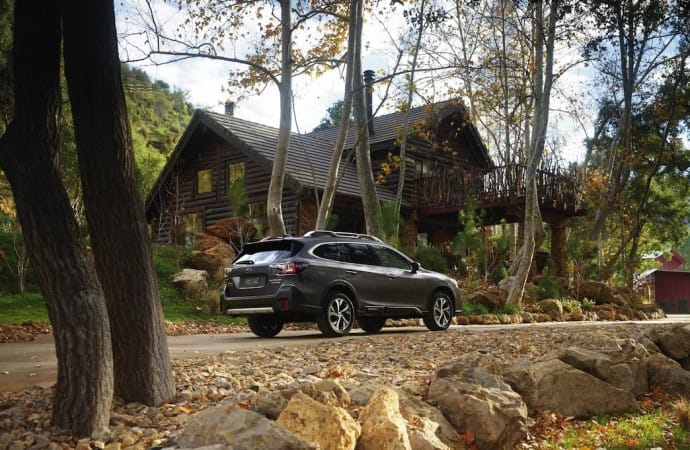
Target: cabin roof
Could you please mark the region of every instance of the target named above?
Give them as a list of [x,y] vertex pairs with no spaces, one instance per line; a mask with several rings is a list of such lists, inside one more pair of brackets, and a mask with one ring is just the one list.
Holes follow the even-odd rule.
[[[199,150],[188,144],[194,134],[209,129],[214,133],[263,167],[270,173],[272,168],[278,134],[277,128],[242,119],[237,117],[203,110],[196,110],[189,124],[163,169],[146,200],[146,208],[148,212],[167,178],[179,161],[189,158],[188,154]],[[333,147],[338,131],[337,127],[315,131],[307,134],[291,133],[285,177],[285,184],[297,193],[315,186],[321,191],[326,182]],[[410,123],[417,123],[424,120],[431,125],[454,114],[466,114],[465,109],[461,102],[453,102],[447,101],[428,106],[417,107],[410,110]],[[393,142],[397,139],[405,117],[405,112],[397,112],[373,117],[375,134],[369,138],[371,145]],[[359,183],[355,165],[342,163],[340,168],[344,172],[338,187],[337,194],[353,197],[360,197]],[[470,122],[466,128],[469,138],[472,142],[471,151],[478,153],[479,159],[489,166],[493,165],[486,148],[483,144],[474,126]],[[395,199],[395,192],[377,185],[378,197],[383,201]],[[351,126],[345,148],[352,148],[355,142],[355,132]]]

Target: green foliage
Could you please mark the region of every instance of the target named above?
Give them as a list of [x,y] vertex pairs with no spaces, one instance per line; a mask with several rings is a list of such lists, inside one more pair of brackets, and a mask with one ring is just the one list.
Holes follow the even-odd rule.
[[480,274],[485,274],[487,266],[488,246],[488,242],[486,234],[480,229],[483,219],[483,211],[477,211],[471,205],[468,209],[459,213],[459,222],[461,229],[456,235],[453,241],[453,250],[459,256],[459,260],[464,262],[466,266],[468,278],[472,278],[473,268],[478,269]]
[[495,284],[497,284],[508,276],[508,272],[506,268],[502,264],[493,268],[490,275],[491,281]]
[[381,203],[381,214],[379,218],[379,224],[385,236],[385,240],[391,245],[398,248],[400,245],[398,237],[399,233],[397,228],[402,221],[401,215],[396,218],[396,214],[395,202],[391,201],[385,201]]
[[228,190],[227,195],[231,211],[235,217],[244,218],[248,218],[249,212],[249,202],[244,177],[239,177],[233,181]]
[[563,298],[560,300],[563,307],[564,311],[569,312],[577,313],[582,312],[582,304],[577,299],[569,298]]
[[415,258],[424,268],[443,273],[447,272],[448,266],[446,261],[440,249],[431,245],[419,245],[416,250]]
[[488,308],[484,304],[465,302],[462,308],[462,314],[463,316],[488,314],[489,312]]
[[336,100],[331,106],[327,108],[327,115],[321,119],[321,122],[315,127],[313,131],[331,128],[339,126],[342,120],[342,116],[344,103],[343,100]]
[[520,311],[520,306],[517,304],[506,304],[502,306],[501,306],[494,311],[492,312],[495,314],[499,314],[514,315],[519,313]]
[[152,81],[144,71],[123,65],[122,70],[122,78],[126,99],[131,129],[140,188],[142,196],[146,195],[152,186],[166,161],[190,120],[194,107],[187,101],[185,92],[178,90],[171,90],[167,84],[161,81]]
[[587,311],[591,311],[594,307],[596,305],[596,301],[594,300],[590,300],[590,299],[586,297],[581,300],[581,305],[583,310]]
[[4,132],[5,128],[9,122],[12,114],[14,101],[13,96],[14,92],[12,80],[12,74],[11,53],[12,49],[13,9],[14,2],[11,0],[0,0],[0,136]]
[[625,450],[659,448],[688,448],[688,433],[674,423],[673,419],[669,412],[663,409],[658,409],[642,414],[632,414],[614,418],[601,417],[592,420],[571,423],[568,429],[558,437],[549,439],[542,448],[549,449],[564,449],[605,448],[611,450]]
[[537,287],[537,296],[539,300],[550,298],[555,299],[560,298],[561,288],[560,283],[558,279],[552,276],[546,275],[538,282]]

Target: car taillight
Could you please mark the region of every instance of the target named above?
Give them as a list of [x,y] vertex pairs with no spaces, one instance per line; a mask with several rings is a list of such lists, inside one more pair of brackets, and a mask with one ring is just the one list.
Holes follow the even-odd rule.
[[300,272],[308,267],[307,263],[298,262],[294,262],[290,261],[291,262],[282,262],[269,265],[270,268],[279,270],[278,275],[285,275],[296,274]]

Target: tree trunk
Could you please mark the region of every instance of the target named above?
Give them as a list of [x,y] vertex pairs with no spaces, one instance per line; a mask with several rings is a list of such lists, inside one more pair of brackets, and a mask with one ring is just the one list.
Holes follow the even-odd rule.
[[57,361],[57,385],[54,398],[52,424],[61,429],[69,429],[76,436],[90,436],[108,426],[113,389],[113,368],[108,318],[103,292],[90,264],[86,248],[80,239],[78,226],[55,163],[58,141],[57,120],[60,101],[59,77],[60,57],[60,20],[57,2],[50,0],[34,2],[15,2],[14,54],[15,108],[14,120],[0,141],[0,164],[11,185],[19,219],[38,283],[46,304],[53,331]]
[[292,87],[291,20],[291,3],[287,0],[281,0],[281,47],[281,80],[279,85],[280,105],[280,118],[278,139],[269,187],[267,201],[267,217],[271,235],[276,236],[282,236],[287,234],[282,213],[282,199],[285,171],[289,148],[292,118]]
[[372,166],[370,151],[368,123],[365,100],[365,87],[362,76],[361,56],[363,19],[362,14],[363,0],[352,0],[357,3],[356,14],[356,40],[353,71],[356,75],[353,81],[353,106],[357,132],[356,153],[356,163],[363,206],[367,233],[380,238],[384,240],[384,234],[380,223],[381,215],[381,206],[378,199]]
[[343,105],[337,138],[330,161],[329,170],[323,195],[319,208],[315,228],[318,229],[327,229],[336,195],[339,178],[339,170],[344,151],[345,143],[349,126],[353,95],[354,59],[354,51],[356,44],[356,14],[357,2],[351,2],[349,9],[350,15],[348,41],[347,63],[345,78],[345,85],[343,101]]
[[512,279],[508,286],[507,304],[519,304],[522,298],[536,248],[543,241],[544,233],[538,202],[536,180],[537,169],[541,161],[544,148],[549,115],[550,95],[553,79],[553,55],[555,36],[557,2],[551,1],[548,24],[544,24],[543,9],[543,2],[539,0],[534,5],[535,18],[534,25],[536,31],[534,65],[535,74],[534,93],[535,102],[534,117],[534,128],[530,145],[530,151],[525,171],[525,200],[526,204],[524,237],[523,244],[516,261],[511,268]]
[[65,56],[65,68],[72,108],[86,211],[97,271],[106,296],[111,327],[115,373],[115,392],[126,402],[139,402],[150,405],[159,405],[174,398],[174,387],[150,240],[148,234],[143,205],[137,185],[131,137],[121,79],[113,2],[82,2],[68,0],[63,2],[63,29]]

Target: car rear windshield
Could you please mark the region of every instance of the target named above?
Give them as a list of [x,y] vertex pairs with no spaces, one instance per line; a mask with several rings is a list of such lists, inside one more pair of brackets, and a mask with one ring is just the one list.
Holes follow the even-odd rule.
[[262,242],[247,244],[242,251],[239,256],[234,262],[234,264],[260,265],[273,263],[284,260],[296,254],[303,246],[301,243],[294,241],[277,241],[273,242]]

